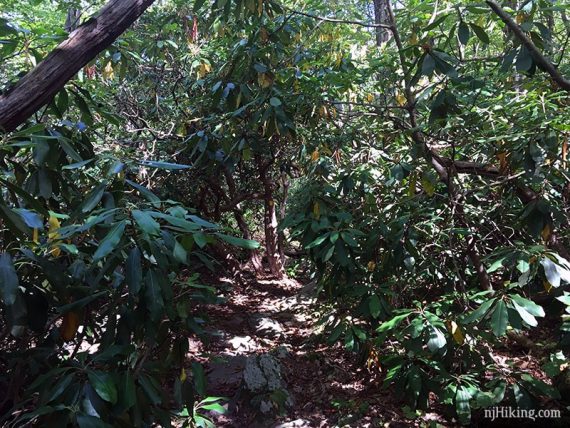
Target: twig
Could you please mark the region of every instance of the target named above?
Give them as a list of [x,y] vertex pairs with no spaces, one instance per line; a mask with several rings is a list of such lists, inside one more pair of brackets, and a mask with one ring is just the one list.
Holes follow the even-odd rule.
[[281,6],[286,10],[294,14],[300,15],[314,19],[327,22],[339,24],[357,25],[358,26],[373,28],[382,28],[391,29],[391,26],[386,24],[373,24],[367,23],[360,21],[339,19],[335,18],[330,18],[316,15],[292,9],[285,6]]

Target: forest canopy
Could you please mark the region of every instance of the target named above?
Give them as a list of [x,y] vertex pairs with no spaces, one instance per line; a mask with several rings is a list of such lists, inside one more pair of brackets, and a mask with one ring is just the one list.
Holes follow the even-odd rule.
[[[176,0],[42,1],[0,0],[0,425],[53,427],[248,426],[274,427],[302,416],[307,426],[379,426],[395,420],[407,426],[444,426],[488,424],[489,410],[503,405],[518,409],[552,411],[554,426],[568,426],[570,398],[570,173],[568,155],[570,128],[570,5],[564,0],[475,1],[427,0]],[[320,413],[305,406],[304,395],[293,387],[316,360],[326,366],[336,357],[346,366],[345,376],[368,386],[354,397],[326,388]],[[228,318],[236,333],[265,345],[256,350],[227,346],[246,362],[235,388],[222,391],[214,387],[219,359],[231,355],[220,351]],[[276,318],[299,314],[302,344],[283,330],[267,343],[257,338],[257,323],[282,328],[262,310],[264,297],[310,296],[312,304],[299,303],[273,313]],[[263,380],[252,387],[251,372]]]

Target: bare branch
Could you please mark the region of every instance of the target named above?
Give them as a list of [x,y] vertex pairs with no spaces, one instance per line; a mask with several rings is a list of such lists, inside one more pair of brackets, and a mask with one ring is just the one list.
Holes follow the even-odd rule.
[[556,83],[563,89],[570,92],[570,81],[565,78],[558,70],[537,48],[531,40],[524,32],[521,28],[511,17],[507,12],[505,12],[497,2],[493,0],[486,0],[486,2],[489,6],[501,19],[531,54],[537,66],[549,74]]

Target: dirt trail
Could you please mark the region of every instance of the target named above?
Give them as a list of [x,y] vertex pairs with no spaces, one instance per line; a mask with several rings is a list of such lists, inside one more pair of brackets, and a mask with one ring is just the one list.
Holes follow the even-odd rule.
[[[268,428],[352,426],[356,427],[381,426],[390,420],[390,426],[410,426],[403,418],[388,392],[381,390],[379,384],[371,379],[371,375],[356,366],[354,354],[347,353],[340,347],[331,347],[320,344],[315,335],[319,315],[316,311],[315,301],[304,287],[295,280],[249,279],[238,284],[228,279],[220,279],[228,285],[225,304],[208,306],[207,310],[212,338],[205,345],[195,344],[205,357],[208,382],[208,395],[230,397],[228,414],[215,417],[216,427],[253,427]],[[293,403],[282,415],[261,415],[250,403],[252,397],[243,395],[243,374],[248,356],[266,354],[270,353],[280,362],[282,378]]]

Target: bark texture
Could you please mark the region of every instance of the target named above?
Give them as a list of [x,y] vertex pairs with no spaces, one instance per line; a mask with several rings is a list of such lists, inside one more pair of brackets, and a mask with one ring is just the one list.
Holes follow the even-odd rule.
[[97,16],[93,17],[73,31],[66,40],[57,46],[49,55],[24,77],[9,91],[0,97],[0,129],[7,132],[15,129],[43,106],[50,102],[53,98],[75,74],[98,54],[109,46],[152,4],[155,0],[110,0],[100,11]]
[[[373,0],[374,14],[374,18],[375,24],[382,24],[386,25],[388,21],[388,12],[384,0]],[[375,28],[376,44],[377,46],[381,46],[390,39],[390,30],[384,27],[378,26]]]
[[264,219],[265,239],[266,255],[270,272],[276,279],[280,279],[284,277],[284,273],[283,262],[279,251],[278,234],[278,226],[277,215],[274,196],[274,184],[271,176],[268,171],[272,162],[263,162],[260,156],[256,156],[257,163],[261,181],[263,185],[264,193],[263,197],[264,203]]

